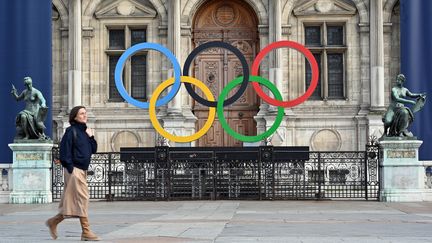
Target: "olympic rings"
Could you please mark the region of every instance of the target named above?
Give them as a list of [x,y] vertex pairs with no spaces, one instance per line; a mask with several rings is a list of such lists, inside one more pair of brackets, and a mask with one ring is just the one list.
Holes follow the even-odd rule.
[[[115,68],[115,84],[121,96],[129,103],[140,108],[149,109],[150,120],[155,130],[164,137],[172,141],[179,142],[190,142],[196,140],[205,135],[212,125],[215,119],[216,113],[216,109],[222,128],[231,136],[241,141],[248,142],[256,142],[264,139],[274,133],[280,125],[283,119],[284,113],[284,108],[295,106],[307,100],[312,94],[317,86],[319,74],[318,65],[313,55],[307,48],[300,44],[292,41],[280,41],[272,43],[265,47],[257,56],[252,65],[252,76],[249,76],[249,69],[248,64],[243,54],[235,47],[227,43],[219,41],[214,41],[202,44],[192,51],[186,60],[183,69],[184,76],[181,76],[181,71],[179,63],[172,53],[166,48],[158,44],[145,42],[133,46],[125,51],[121,56]],[[307,59],[311,66],[312,74],[310,86],[302,96],[290,101],[282,101],[282,96],[278,89],[271,82],[264,78],[257,76],[260,63],[264,56],[272,50],[281,47],[287,47],[295,49],[301,52]],[[156,50],[166,55],[173,65],[174,71],[174,77],[162,82],[154,91],[149,102],[143,102],[136,100],[129,95],[125,89],[122,82],[122,73],[126,60],[132,55],[142,49],[151,49]],[[270,104],[278,107],[278,112],[274,122],[270,129],[259,135],[253,136],[242,135],[230,128],[224,117],[222,108],[233,103],[242,96],[246,89],[249,81],[251,81],[255,91],[265,101]],[[239,59],[243,68],[243,75],[229,82],[218,97],[218,101],[215,101],[214,97],[209,88],[201,81],[189,76],[189,68],[193,60],[202,50],[217,47],[226,49],[234,53]],[[156,107],[164,105],[171,101],[180,89],[181,84],[183,82],[189,94],[199,103],[209,107],[209,116],[202,128],[193,135],[185,136],[178,136],[168,133],[160,124],[156,116]],[[224,99],[233,88],[240,84],[240,87],[234,95],[226,100]],[[201,89],[207,99],[200,97],[193,89],[192,84]],[[261,89],[260,84],[266,86],[273,94],[275,98],[270,97]],[[165,89],[171,85],[173,86],[166,96],[157,101],[157,99]]]
[[181,85],[180,77],[181,75],[181,71],[180,66],[176,58],[170,50],[158,44],[145,42],[146,43],[140,43],[133,46],[126,50],[120,57],[116,65],[115,72],[115,83],[118,90],[121,96],[129,103],[140,108],[146,109],[149,108],[149,103],[139,101],[133,98],[128,94],[123,85],[122,78],[122,72],[126,61],[128,57],[141,50],[146,49],[151,49],[156,50],[166,55],[173,65],[174,73],[174,79],[175,81],[173,87],[166,96],[156,102],[156,107],[167,104],[171,100],[172,100],[179,90]]
[[[193,135],[187,136],[182,137],[173,135],[164,130],[158,121],[156,115],[155,103],[160,94],[169,86],[175,83],[174,78],[170,78],[159,85],[154,91],[149,103],[149,114],[151,122],[156,131],[164,137],[172,141],[179,142],[190,142],[198,139],[204,135],[208,131],[212,125],[215,118],[216,108],[212,107],[209,107],[209,116],[207,120],[201,129]],[[189,76],[181,76],[180,79],[182,83],[188,83],[193,84],[202,90],[203,92],[210,101],[214,101],[214,97],[209,88],[203,83],[201,81]]]
[[[231,128],[227,122],[224,117],[223,110],[223,106],[221,102],[217,102],[217,114],[221,125],[224,130],[230,135],[236,139],[245,142],[255,142],[260,141],[268,137],[275,132],[280,125],[283,119],[284,113],[284,107],[278,107],[278,112],[275,120],[273,124],[270,129],[263,133],[259,135],[253,136],[248,136],[240,134],[235,131]],[[276,86],[266,79],[262,77],[258,76],[250,76],[249,81],[256,82],[265,86],[270,89],[270,90],[278,100],[282,100],[282,96]],[[224,88],[219,96],[218,100],[223,100],[234,87],[241,83],[242,79],[241,76],[231,81],[225,88]]]
[[[197,55],[202,51],[209,48],[216,47],[223,48],[228,50],[234,53],[239,59],[242,65],[243,71],[243,81],[240,87],[236,93],[230,98],[223,102],[223,106],[230,105],[240,98],[246,90],[248,84],[249,78],[249,69],[248,64],[244,56],[240,51],[240,50],[233,46],[225,42],[217,41],[211,41],[213,42],[208,42],[200,45],[191,52],[187,58],[184,65],[183,70],[183,75],[188,77],[190,66],[192,62],[196,55]],[[197,94],[189,83],[184,83],[185,86],[189,94],[199,103],[206,106],[211,107],[216,107],[218,103],[215,101],[209,101],[204,99]]]
[[252,65],[252,75],[258,75],[259,64],[266,54],[272,50],[276,48],[285,47],[289,47],[297,50],[304,54],[311,66],[312,73],[311,82],[309,87],[303,95],[291,101],[279,101],[272,98],[265,94],[259,84],[255,82],[252,83],[253,87],[259,96],[269,104],[286,108],[295,106],[300,104],[307,100],[313,93],[318,83],[319,73],[318,65],[313,55],[307,48],[300,44],[292,41],[279,41],[270,44],[263,49],[257,56]]

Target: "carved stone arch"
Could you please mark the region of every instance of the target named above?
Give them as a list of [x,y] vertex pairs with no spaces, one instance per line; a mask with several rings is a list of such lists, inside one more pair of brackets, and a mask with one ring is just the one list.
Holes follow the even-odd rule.
[[366,5],[364,0],[351,0],[356,6],[360,19],[360,23],[369,23],[369,11]]
[[83,12],[82,25],[84,26],[88,26],[90,25],[90,21],[100,3],[103,1],[101,0],[92,0],[94,1],[90,1],[86,8]]
[[54,7],[58,12],[60,16],[59,15],[62,25],[62,27],[67,27],[68,25],[68,11],[67,6],[64,5],[63,1],[59,0],[52,0],[52,4]]
[[384,5],[383,10],[383,19],[384,23],[389,22],[391,22],[392,14],[395,7],[399,2],[399,0],[387,0]]
[[[89,22],[102,2],[102,0],[92,0],[87,6],[85,10],[82,12],[84,12],[83,17],[84,15],[83,21],[83,26],[89,26]],[[167,21],[167,10],[161,0],[149,0],[150,2],[156,10],[161,21],[162,22]]]
[[[264,25],[268,24],[268,11],[265,7],[264,3],[260,0],[243,0],[250,5],[255,12],[258,17],[258,24],[260,25]],[[184,16],[188,16],[189,17],[188,22],[189,25],[192,25],[192,21],[194,16],[195,16],[196,12],[206,1],[207,0],[188,0],[184,7],[182,11],[182,15]]]
[[136,131],[128,130],[121,130],[116,132],[112,135],[110,143],[111,147],[111,150],[115,152],[119,152],[120,151],[120,147],[138,147],[142,146],[142,140],[138,133]]
[[287,0],[287,1],[283,7],[282,10],[282,24],[284,24],[288,25],[289,23],[289,19],[295,4],[296,0]]
[[[369,22],[369,16],[367,7],[364,1],[362,0],[351,0],[355,5],[358,11],[361,23]],[[296,0],[288,0],[285,4],[282,11],[283,20],[282,21],[283,24],[289,24],[289,21],[293,10],[295,6],[298,1]]]

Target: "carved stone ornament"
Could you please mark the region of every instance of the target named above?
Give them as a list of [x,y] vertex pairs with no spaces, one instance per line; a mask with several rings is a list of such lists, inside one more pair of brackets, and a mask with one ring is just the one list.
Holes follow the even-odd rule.
[[139,1],[133,0],[124,0],[120,2],[113,1],[109,4],[96,11],[95,15],[97,19],[108,19],[123,18],[132,16],[135,18],[155,18],[157,14],[156,10],[148,6],[143,4]]
[[214,17],[216,23],[223,26],[227,26],[234,22],[236,15],[235,11],[230,5],[224,4],[225,5],[221,5],[216,11],[214,11],[215,16]]
[[336,130],[328,129],[323,129],[318,131],[317,131],[312,135],[311,142],[312,147],[314,151],[339,151],[341,147],[342,143],[342,140],[340,135]]
[[125,16],[129,16],[133,14],[135,11],[135,6],[128,1],[124,1],[120,2],[116,9],[118,14]]
[[158,134],[157,137],[157,146],[165,146],[170,147],[170,146],[167,139],[164,137]]
[[316,11],[323,13],[326,13],[330,11],[333,7],[334,3],[332,1],[328,0],[321,0],[317,2],[316,2],[314,6]]

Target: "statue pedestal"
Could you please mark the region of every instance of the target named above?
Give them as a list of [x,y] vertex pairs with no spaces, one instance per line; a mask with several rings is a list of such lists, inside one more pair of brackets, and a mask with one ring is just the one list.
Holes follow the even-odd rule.
[[13,162],[12,166],[13,174],[13,188],[9,198],[9,203],[17,204],[18,203],[52,203],[51,180],[51,172],[50,170],[52,161],[51,158],[51,152],[53,145],[52,143],[13,143],[9,145],[13,152]]
[[380,200],[387,202],[414,202],[423,201],[423,194],[425,191],[425,180],[424,182],[425,172],[423,163],[418,160],[418,150],[422,143],[422,141],[416,140],[398,140],[386,140],[380,141],[380,146],[382,150],[382,154],[380,163],[381,171],[380,169],[381,177]]

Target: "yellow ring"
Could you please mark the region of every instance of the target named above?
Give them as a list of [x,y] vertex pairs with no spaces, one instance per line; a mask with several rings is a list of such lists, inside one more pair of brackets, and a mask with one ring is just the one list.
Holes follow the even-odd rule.
[[[204,135],[209,130],[213,123],[215,118],[216,112],[216,107],[209,107],[209,115],[207,120],[202,128],[197,132],[189,136],[176,136],[169,133],[162,127],[157,119],[156,114],[156,102],[160,94],[168,87],[174,84],[174,78],[170,78],[162,83],[157,87],[153,93],[149,102],[149,112],[150,120],[155,130],[161,135],[171,141],[180,142],[190,142],[198,139]],[[210,90],[204,83],[199,80],[192,77],[186,76],[181,76],[181,82],[191,83],[203,91],[204,94],[209,101],[215,101],[215,100]]]

